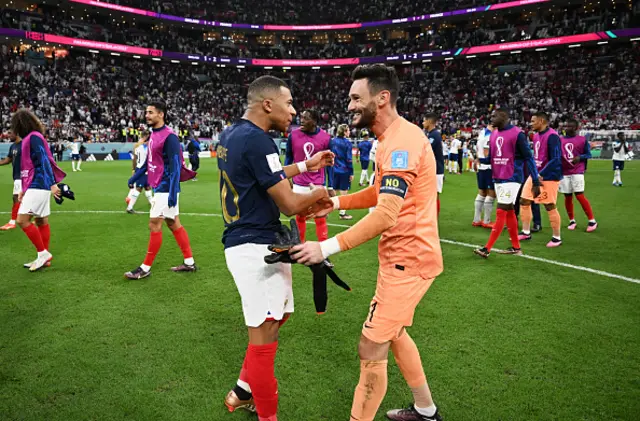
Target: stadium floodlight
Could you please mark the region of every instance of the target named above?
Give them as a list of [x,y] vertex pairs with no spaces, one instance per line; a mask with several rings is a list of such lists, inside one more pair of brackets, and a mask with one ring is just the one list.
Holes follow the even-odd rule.
[[333,66],[334,69],[339,69],[342,67],[340,66]]
[[314,66],[313,65],[312,70],[319,70],[320,68],[320,66]]
[[631,38],[630,41],[640,41],[640,37],[635,37],[637,38]]
[[119,53],[113,52],[109,53],[113,56],[118,56],[122,55]]
[[499,52],[495,53],[491,53],[490,56],[498,56],[502,54]]
[[142,58],[138,55],[134,55],[133,58],[138,59]]
[[548,50],[546,49],[548,48],[536,48],[535,51],[539,52],[544,51]]
[[198,65],[200,63],[196,62],[193,62],[190,64],[194,65]]
[[181,62],[178,60],[171,60],[172,63],[178,64]]
[[422,63],[425,63],[433,61],[430,59],[424,59],[426,60],[422,60]]
[[573,45],[569,45],[568,48],[574,48],[581,47],[581,44],[571,44]]
[[523,52],[521,50],[517,50],[515,51],[511,51],[511,54],[519,54]]
[[153,57],[152,60],[155,61],[161,61],[161,59],[156,57]]
[[600,42],[596,43],[599,45],[608,44],[608,41],[602,41]]
[[265,66],[264,69],[269,70],[273,69],[273,67],[271,66]]
[[291,67],[285,66],[282,68],[285,70],[291,70]]
[[244,69],[246,67],[243,65],[237,65],[239,66],[235,66],[240,69]]
[[402,64],[406,65],[411,64],[411,61],[403,61]]
[[449,61],[455,59],[452,57],[447,57],[449,58],[445,58],[445,61]]
[[469,59],[475,58],[478,56],[476,55],[470,55],[466,57]]
[[89,52],[95,54],[99,54],[99,51],[97,50],[89,50]]

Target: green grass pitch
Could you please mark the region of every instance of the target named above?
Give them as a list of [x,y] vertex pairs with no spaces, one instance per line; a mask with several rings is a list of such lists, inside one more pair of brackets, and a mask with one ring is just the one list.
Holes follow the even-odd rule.
[[[78,200],[51,207],[53,267],[32,274],[20,266],[36,255],[22,231],[0,232],[0,420],[74,421],[79,420],[183,420],[240,421],[256,419],[254,414],[228,412],[221,402],[237,377],[247,343],[238,293],[226,268],[221,239],[222,225],[215,160],[203,160],[198,182],[183,183],[181,199],[182,222],[188,230],[200,272],[178,276],[168,270],[182,259],[173,237],[165,227],[163,246],[149,279],[133,282],[124,280],[123,273],[142,263],[148,239],[146,198],[141,196],[136,207],[143,214],[125,215],[126,180],[130,174],[130,162],[83,163],[83,173],[71,173],[70,163],[62,164]],[[587,193],[601,227],[593,234],[585,234],[586,218],[576,201],[577,232],[563,231],[564,246],[550,251],[544,247],[551,236],[547,216],[543,215],[544,231],[522,246],[528,255],[577,266],[570,267],[513,256],[493,255],[485,262],[464,245],[443,243],[445,270],[419,305],[411,332],[420,350],[435,400],[447,421],[548,420],[637,420],[640,415],[640,284],[580,270],[584,267],[640,280],[640,220],[637,215],[640,198],[640,162],[628,162],[623,188],[612,187],[611,161],[592,161],[587,176]],[[276,369],[279,385],[281,421],[347,421],[359,372],[357,343],[375,286],[377,262],[375,241],[334,258],[337,272],[354,288],[352,293],[331,287],[327,315],[314,314],[310,272],[301,266],[294,269],[296,313],[282,330]],[[440,220],[441,238],[480,246],[487,240],[490,231],[471,227],[476,177],[470,174],[447,176]],[[411,404],[411,395],[390,356],[388,392],[376,420],[382,420],[385,410]],[[12,187],[9,167],[0,168],[0,219],[8,220]],[[567,219],[562,198],[559,206],[565,227]],[[508,247],[506,232],[496,246]],[[329,223],[345,225],[333,214]],[[345,228],[333,225],[331,235]]]

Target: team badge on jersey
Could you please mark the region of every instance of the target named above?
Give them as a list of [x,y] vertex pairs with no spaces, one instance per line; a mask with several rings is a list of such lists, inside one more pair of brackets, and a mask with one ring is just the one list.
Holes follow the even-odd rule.
[[391,169],[408,169],[408,151],[393,151],[391,158]]

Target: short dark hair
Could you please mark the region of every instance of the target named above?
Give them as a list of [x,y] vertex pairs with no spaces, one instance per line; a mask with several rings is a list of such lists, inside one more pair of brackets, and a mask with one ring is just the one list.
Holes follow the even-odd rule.
[[567,121],[567,124],[573,123],[574,124],[577,126],[579,126],[579,123],[577,119],[573,118],[569,118]]
[[363,79],[368,79],[368,87],[371,94],[376,94],[383,90],[388,90],[391,95],[391,102],[395,105],[397,101],[399,93],[400,85],[396,71],[394,67],[383,65],[385,64],[373,64],[369,65],[360,65],[352,72],[352,81]]
[[269,91],[279,90],[282,87],[289,89],[289,86],[281,79],[274,76],[268,75],[264,75],[256,79],[249,85],[248,89],[247,98],[249,102],[253,101],[260,97],[264,97],[266,92]]
[[618,132],[617,135],[618,139],[619,138],[623,136],[624,136],[624,132]]
[[164,114],[165,121],[167,118],[167,104],[161,101],[153,101],[148,104],[148,105],[153,107],[160,112]]
[[504,114],[508,117],[510,117],[510,111],[509,109],[505,107],[503,107],[495,109],[496,114],[497,113],[499,112]]
[[537,112],[532,116],[543,119],[544,121],[549,122],[549,117],[547,113],[541,111]]
[[35,131],[45,135],[45,127],[32,111],[24,108],[18,110],[17,110],[11,118],[10,125],[10,130],[17,136],[21,138],[26,137],[30,133]]
[[320,121],[320,115],[318,111],[314,109],[307,109],[302,112],[306,112],[309,113],[312,120],[317,123]]
[[433,121],[435,123],[439,120],[439,116],[435,113],[433,112],[429,112],[431,113],[427,113],[424,118],[427,120]]

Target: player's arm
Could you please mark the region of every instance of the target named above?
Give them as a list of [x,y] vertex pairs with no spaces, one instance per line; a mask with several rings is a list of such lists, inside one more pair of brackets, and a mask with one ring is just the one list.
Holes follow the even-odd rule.
[[323,150],[313,155],[311,159],[286,166],[283,169],[286,178],[292,178],[302,173],[309,171],[317,171],[328,166],[333,166],[334,154],[328,150]]
[[2,166],[10,164],[12,162],[12,158],[11,155],[8,156],[0,160],[0,166]]
[[548,139],[548,155],[549,161],[545,167],[539,171],[539,175],[544,178],[542,179],[551,178],[556,170],[561,167],[562,154],[561,149],[561,141],[558,135],[552,134]]
[[134,150],[132,162],[132,172],[134,172],[135,173],[137,165],[137,154],[136,152],[137,148],[134,148]]
[[182,154],[178,137],[174,134],[170,134],[167,138],[164,145],[164,152],[168,158],[169,168],[169,191],[168,206],[171,208],[176,206],[177,202],[177,197],[180,184],[180,174],[182,162],[181,159],[181,154]]
[[347,146],[347,157],[346,164],[347,162],[347,167],[349,170],[349,174],[352,178],[354,174],[353,165],[353,153],[351,144],[349,143]]
[[538,186],[540,185],[539,176],[536,164],[526,136],[522,131],[518,136],[516,144],[516,148],[526,163],[527,167],[532,178],[533,185]]
[[592,158],[590,142],[585,140],[585,142],[584,153],[579,156],[580,160],[580,161],[584,162]]
[[[294,162],[293,152],[292,145],[292,135],[290,134],[287,139],[287,141],[285,153],[285,166],[289,166],[293,164]],[[292,177],[287,177],[290,178]]]
[[283,214],[290,216],[305,212],[310,207],[317,202],[329,197],[326,189],[322,188],[315,189],[306,194],[298,194],[293,192],[284,170],[280,163],[278,151],[273,142],[267,142],[262,139],[257,139],[253,142],[250,142],[243,154],[243,159],[254,178],[258,183],[270,196]]

